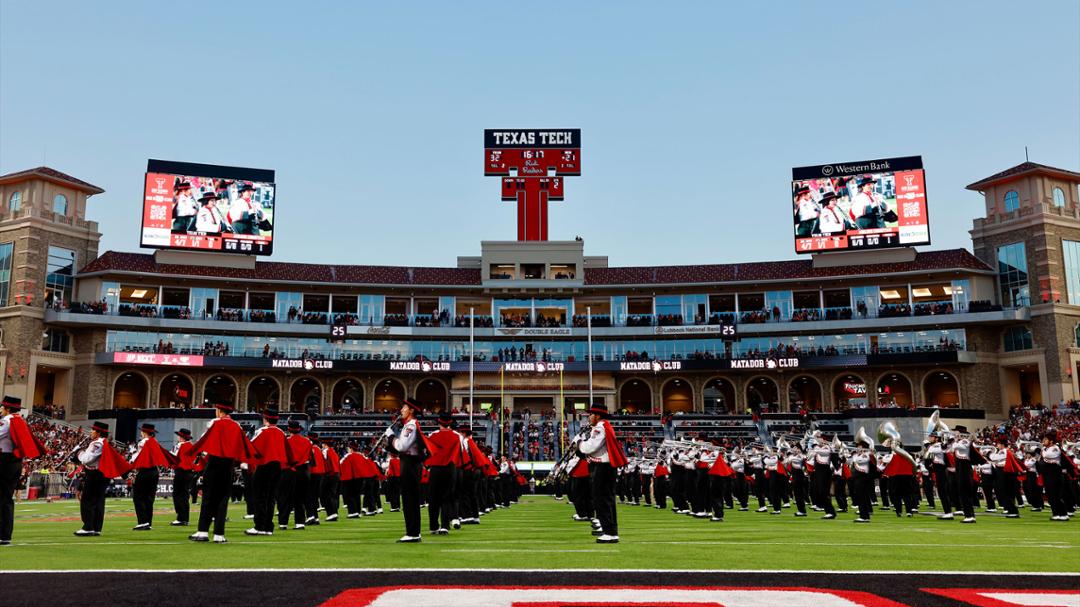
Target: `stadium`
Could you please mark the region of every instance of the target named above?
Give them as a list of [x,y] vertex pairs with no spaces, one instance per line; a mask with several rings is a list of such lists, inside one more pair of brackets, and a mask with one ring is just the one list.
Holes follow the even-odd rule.
[[[1080,430],[1076,401],[1080,369],[1080,173],[1027,162],[974,181],[967,187],[984,195],[986,214],[973,220],[971,249],[932,250],[887,241],[901,234],[852,222],[842,248],[816,225],[800,234],[799,202],[807,182],[830,203],[847,183],[817,178],[850,167],[844,163],[793,170],[796,246],[811,259],[623,268],[586,249],[586,240],[546,240],[546,206],[529,208],[530,197],[555,185],[519,183],[511,147],[491,155],[486,173],[504,176],[503,197],[519,201],[519,239],[485,242],[443,267],[328,265],[263,260],[273,249],[274,172],[150,160],[147,170],[142,243],[154,253],[99,251],[100,227],[88,218],[98,186],[46,166],[0,176],[0,281],[3,394],[21,401],[31,429],[46,445],[43,457],[24,461],[12,545],[4,550],[5,569],[29,572],[2,578],[13,594],[60,604],[71,598],[42,585],[43,575],[108,594],[133,570],[146,591],[174,576],[232,585],[221,602],[242,602],[247,597],[338,605],[459,604],[632,604],[949,605],[1074,604],[1080,552],[1075,533],[1041,509],[1043,485],[1024,485],[1020,520],[1006,512],[1008,496],[989,482],[977,484],[978,526],[940,521],[929,463],[905,513],[882,482],[871,527],[854,526],[839,484],[808,500],[816,512],[842,504],[837,520],[802,519],[805,487],[783,481],[781,514],[750,465],[795,443],[809,454],[817,442],[856,452],[866,435],[923,460],[928,434],[962,427],[980,445],[1004,435],[1022,458],[1048,429],[1056,429],[1067,458]],[[176,476],[166,465],[156,477],[153,530],[132,504],[134,473],[110,480],[102,538],[71,537],[80,520],[80,451],[93,427],[106,427],[117,451],[143,446],[150,423],[165,451],[174,451],[182,428],[200,437],[218,410],[227,410],[248,434],[262,425],[267,410],[343,455],[350,444],[381,466],[355,510],[343,488],[349,518],[316,509],[303,532],[283,526],[270,539],[238,535],[253,500],[251,468],[234,471],[228,546],[217,550],[186,541],[191,528],[170,525]],[[439,413],[466,430],[494,465],[487,485],[493,502],[480,527],[456,525],[447,538],[426,534],[420,546],[394,545],[401,523],[379,440],[405,402],[414,402],[423,432],[433,435]],[[564,468],[594,406],[612,413],[607,420],[630,460],[616,484],[622,538],[618,546],[599,546],[577,521],[581,497]],[[721,510],[693,506],[710,491],[673,474],[668,490],[678,517],[661,497],[660,468],[709,452],[740,467],[713,497]],[[178,215],[194,186],[201,205],[225,216],[251,192],[264,214],[215,237]],[[875,189],[896,205],[898,180],[910,158],[877,161]],[[297,570],[306,583],[267,594],[275,570]],[[1065,472],[1064,496],[1071,513],[1079,500],[1075,475]],[[552,174],[574,175],[573,153]],[[539,231],[527,214],[543,212]]]

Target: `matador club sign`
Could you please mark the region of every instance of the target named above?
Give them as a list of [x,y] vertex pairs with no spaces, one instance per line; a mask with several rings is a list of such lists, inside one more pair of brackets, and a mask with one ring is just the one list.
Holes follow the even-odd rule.
[[485,129],[484,134],[485,160],[484,175],[502,177],[502,200],[517,202],[517,241],[548,241],[548,201],[563,201],[564,177],[581,175],[580,154],[581,129]]

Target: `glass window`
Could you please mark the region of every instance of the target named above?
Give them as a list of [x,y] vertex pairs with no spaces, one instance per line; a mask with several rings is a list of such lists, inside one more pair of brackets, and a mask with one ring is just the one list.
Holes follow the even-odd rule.
[[10,287],[10,285],[13,251],[13,243],[8,243],[0,244],[0,306],[7,306]]
[[854,287],[851,289],[852,299],[857,316],[861,318],[877,317],[880,299],[879,292],[879,288],[874,285],[869,287]]
[[21,191],[14,191],[9,198],[9,211],[14,212],[18,212],[21,208]]
[[1029,328],[1022,326],[1008,328],[1004,334],[1004,350],[1008,352],[1033,349],[1033,344],[1032,334]]
[[48,251],[46,286],[46,303],[50,305],[59,302],[71,303],[73,292],[73,277],[76,258],[75,251],[59,247],[49,246]]
[[1065,270],[1067,293],[1067,303],[1071,305],[1080,305],[1080,242],[1067,240],[1062,240],[1063,257]]
[[777,321],[790,319],[792,310],[792,291],[780,291],[776,292],[765,292],[765,305],[767,312],[771,315],[771,319]]
[[1020,205],[1018,193],[1014,190],[1009,190],[1004,197],[1004,202],[1005,212],[1011,212],[1019,209]]
[[1052,192],[1053,205],[1056,207],[1065,207],[1065,197],[1064,192],[1061,188],[1055,187]]
[[360,323],[371,326],[382,325],[383,321],[384,301],[384,296],[380,295],[360,295]]
[[70,349],[70,334],[65,331],[50,328],[45,331],[43,338],[43,350],[51,352],[60,352],[67,353]]
[[191,291],[191,316],[195,318],[206,319],[214,318],[220,302],[219,301],[218,289],[210,288],[193,288]]
[[955,280],[951,282],[953,306],[957,312],[963,312],[967,310],[968,306],[970,289],[968,280]]
[[68,207],[68,201],[66,197],[62,194],[58,194],[54,197],[53,204],[53,212],[62,215],[66,215]]
[[626,324],[627,310],[627,296],[613,296],[611,299],[611,306],[612,322],[617,326],[623,326]]
[[998,248],[998,261],[999,281],[1002,305],[1006,307],[1017,307],[1030,305],[1028,278],[1026,260],[1026,251],[1024,241],[1003,246]]
[[301,319],[303,304],[303,294],[294,292],[277,292],[275,316],[279,322],[299,322]]

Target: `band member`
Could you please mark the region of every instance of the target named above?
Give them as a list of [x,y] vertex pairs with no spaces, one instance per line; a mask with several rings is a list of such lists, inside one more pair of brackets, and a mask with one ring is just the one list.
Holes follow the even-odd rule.
[[1033,445],[1027,448],[1024,461],[1025,470],[1024,481],[1024,492],[1031,512],[1041,512],[1044,507],[1043,487],[1040,478],[1039,470],[1040,458],[1040,450],[1037,446]]
[[361,505],[362,483],[363,470],[366,463],[362,460],[366,459],[360,452],[359,444],[355,441],[349,441],[346,446],[346,452],[339,462],[339,476],[341,491],[347,514],[347,518],[358,518],[362,515],[360,511]]
[[853,197],[852,206],[852,212],[857,216],[856,223],[860,229],[886,228],[884,215],[888,212],[887,204],[883,197],[874,191],[876,180],[869,174],[858,179],[857,185],[859,192]]
[[420,526],[420,485],[424,455],[427,449],[425,439],[421,431],[417,417],[423,410],[422,405],[414,400],[405,398],[400,413],[403,425],[399,433],[395,435],[394,426],[389,427],[385,435],[393,438],[388,445],[399,457],[401,463],[400,486],[403,516],[406,529],[405,535],[396,540],[400,543],[416,543],[421,541]]
[[340,458],[332,446],[332,441],[328,438],[321,438],[321,449],[325,464],[325,469],[320,497],[320,502],[327,515],[326,522],[333,522],[338,520],[340,481]]
[[222,229],[223,220],[219,210],[216,204],[218,197],[216,193],[212,191],[207,191],[198,199],[201,206],[196,215],[195,228],[197,232],[212,233],[220,233]]
[[99,536],[102,530],[105,508],[105,496],[108,480],[121,476],[130,470],[130,466],[124,458],[114,450],[108,441],[109,425],[95,420],[91,428],[89,445],[75,455],[74,459],[84,467],[83,487],[80,500],[80,511],[83,527],[73,533],[77,536]]
[[209,533],[212,522],[214,527],[213,543],[226,544],[225,531],[227,511],[234,466],[242,462],[250,463],[257,460],[255,449],[239,424],[230,417],[232,405],[217,403],[215,407],[215,418],[210,423],[207,430],[191,448],[198,454],[206,453],[206,464],[203,476],[203,498],[196,532],[188,538],[194,542],[210,542]]
[[400,483],[401,465],[400,458],[395,454],[391,453],[386,461],[384,491],[390,508],[390,512],[396,512],[400,511],[400,496],[401,498]]
[[712,510],[711,522],[722,522],[724,518],[724,499],[729,490],[729,486],[735,473],[727,463],[725,454],[718,449],[714,449],[715,460],[707,471],[710,484],[709,492]]
[[260,234],[259,225],[263,218],[263,210],[260,204],[252,199],[255,188],[249,183],[242,183],[238,189],[238,197],[232,200],[226,219],[231,224],[233,232],[237,234],[254,235]]
[[[594,519],[595,513],[593,506],[590,482],[589,465],[588,458],[576,456],[573,461],[573,466],[570,472],[570,499],[575,509],[575,513],[571,518],[576,521],[586,521],[590,522]],[[580,436],[574,440],[573,449],[580,441]]]
[[738,501],[738,511],[748,511],[749,488],[746,473],[746,459],[737,449],[731,453],[729,460],[730,465],[734,473],[733,482],[733,491],[734,499]]
[[177,232],[186,232],[191,231],[195,228],[196,216],[199,206],[191,195],[191,184],[183,180],[178,180],[174,187],[174,199],[172,231]]
[[152,529],[153,508],[159,481],[159,467],[172,467],[178,463],[178,459],[163,448],[156,440],[156,429],[154,424],[145,423],[140,427],[141,438],[132,460],[132,467],[137,471],[132,486],[132,497],[138,524],[132,529],[138,531],[147,531]]
[[176,515],[176,519],[169,525],[173,526],[188,526],[190,516],[190,495],[193,489],[195,460],[195,454],[192,449],[191,430],[182,428],[174,433],[178,438],[172,453],[176,458],[177,462],[174,469],[173,492],[173,504]]
[[850,221],[838,204],[836,194],[832,192],[826,192],[819,202],[822,208],[820,209],[817,226],[820,233],[825,234],[834,234],[844,232],[850,225]]
[[977,449],[973,448],[965,426],[957,425],[954,429],[957,435],[952,445],[947,449],[947,453],[952,456],[955,463],[955,474],[957,491],[960,507],[964,514],[963,523],[971,524],[976,522],[974,511],[974,471],[973,466],[982,462],[983,460]]
[[322,485],[326,471],[326,462],[321,448],[319,444],[319,436],[315,433],[309,432],[307,437],[311,444],[311,449],[307,488],[305,496],[305,512],[307,516],[304,524],[311,526],[320,524],[318,513],[320,496],[322,491]]
[[484,482],[483,473],[486,458],[473,439],[471,428],[465,427],[461,431],[464,441],[467,462],[463,476],[464,481],[463,502],[460,523],[465,524],[480,524],[480,503],[482,488]]
[[866,441],[857,442],[857,448],[851,456],[851,478],[852,498],[859,514],[854,523],[869,523],[872,515],[872,503],[871,494],[873,490],[873,475],[876,471],[876,463],[871,449]]
[[254,526],[244,532],[248,535],[272,535],[274,526],[273,518],[276,493],[281,476],[282,469],[290,464],[289,452],[284,432],[276,425],[280,418],[277,408],[269,408],[262,412],[263,424],[253,435],[252,444],[259,456],[252,478],[252,496],[254,515]]
[[22,472],[23,460],[38,458],[46,453],[44,446],[31,432],[28,425],[19,413],[22,407],[21,399],[6,395],[0,403],[0,546],[10,545],[13,531],[14,515],[14,494]]
[[799,184],[793,193],[794,204],[795,208],[796,236],[802,238],[809,237],[815,232],[820,211],[820,207],[817,202],[813,200],[809,188],[804,184]]
[[1019,518],[1019,513],[1017,505],[1020,498],[1019,493],[1020,486],[1018,476],[1024,473],[1024,466],[1009,447],[1006,437],[1000,436],[995,439],[996,449],[991,452],[989,456],[990,461],[994,467],[995,492],[998,496],[999,502],[1007,518]]
[[949,476],[945,449],[941,442],[940,433],[934,432],[929,435],[930,443],[927,448],[925,459],[928,463],[944,514],[938,517],[947,520],[953,519],[951,494],[949,486]]
[[431,453],[426,461],[430,476],[429,487],[429,530],[436,535],[445,535],[449,533],[450,522],[455,516],[453,510],[454,480],[457,467],[462,463],[460,436],[449,427],[453,420],[451,414],[444,410],[438,416],[439,429],[427,438]]
[[763,464],[765,468],[765,472],[768,485],[768,494],[769,502],[772,508],[771,515],[780,515],[784,493],[788,484],[788,473],[782,458],[778,452],[768,450],[763,457]]
[[[975,467],[979,477],[979,486],[987,503],[986,512],[993,513],[997,511],[996,502],[1000,500],[1000,497],[995,490],[996,479],[994,466],[988,459],[984,459],[982,463]],[[984,458],[988,458],[993,449],[988,446],[979,447],[979,452]]]
[[653,473],[653,483],[654,507],[658,509],[665,510],[667,506],[667,496],[669,487],[670,469],[665,460],[661,459],[657,463]]
[[1063,470],[1063,459],[1069,456],[1061,448],[1058,443],[1057,430],[1048,430],[1043,437],[1041,454],[1042,464],[1041,468],[1047,500],[1052,513],[1051,520],[1056,521],[1069,521],[1068,509],[1063,498],[1063,493],[1065,480]]
[[303,429],[297,420],[289,420],[287,427],[288,434],[287,443],[290,465],[288,471],[283,474],[278,493],[278,517],[279,529],[284,530],[288,528],[289,514],[293,513],[295,530],[305,530],[309,468],[312,450],[311,441],[300,433]]
[[798,447],[793,447],[785,459],[784,463],[789,472],[791,481],[791,488],[796,506],[795,517],[806,517],[806,500],[808,493],[808,483],[805,472],[805,462],[806,458]]
[[811,479],[813,495],[817,498],[819,507],[826,513],[822,519],[836,519],[836,514],[830,494],[830,488],[832,477],[832,467],[834,463],[838,463],[837,457],[828,441],[823,437],[817,441],[811,451],[813,458],[813,475]]
[[597,543],[615,543],[619,541],[614,490],[615,471],[626,465],[627,461],[611,425],[607,420],[609,414],[605,406],[593,404],[589,410],[591,430],[589,437],[581,442],[578,447],[579,453],[589,459],[591,493],[596,514],[602,532],[597,539]]
[[[905,457],[901,454],[895,451],[889,455],[890,458],[884,469],[883,474],[889,478],[890,497],[897,517],[901,517],[905,508],[908,518],[918,513],[918,493],[915,484],[915,466],[913,460]],[[892,439],[889,439],[885,443],[887,447]],[[898,444],[895,449],[903,449]]]

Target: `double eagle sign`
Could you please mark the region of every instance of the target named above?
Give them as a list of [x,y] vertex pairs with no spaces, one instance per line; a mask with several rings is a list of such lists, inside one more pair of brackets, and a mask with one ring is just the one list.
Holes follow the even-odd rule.
[[564,176],[577,176],[581,174],[580,155],[580,129],[486,129],[484,133],[485,161],[485,176],[502,176],[502,200],[517,202],[517,241],[548,241],[548,201],[563,201]]

